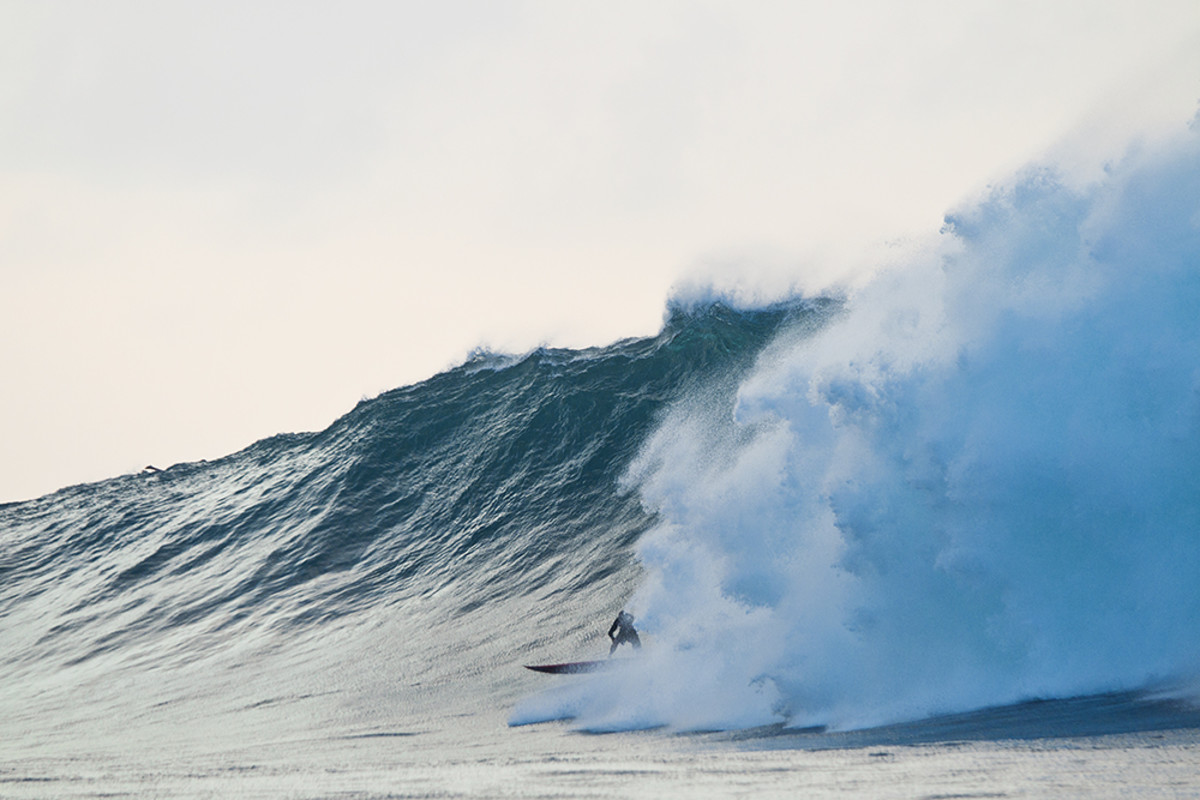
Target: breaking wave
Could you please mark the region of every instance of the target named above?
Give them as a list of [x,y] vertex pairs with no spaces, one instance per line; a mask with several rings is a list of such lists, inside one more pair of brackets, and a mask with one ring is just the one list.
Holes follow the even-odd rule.
[[525,701],[513,715],[516,723],[567,714],[594,730],[667,725],[690,730],[776,724],[854,728],[1051,697],[1072,697],[1192,681],[1200,669],[1200,222],[1200,142],[1195,134],[1156,151],[1133,154],[1086,188],[1068,186],[1049,169],[1035,169],[949,216],[938,241],[850,296],[845,312],[814,336],[781,334],[730,398],[694,393],[675,405],[625,476],[659,520],[636,547],[646,574],[632,607],[657,644],[654,653],[629,670]]
[[[1101,181],[1080,189],[1036,169],[949,216],[939,239],[844,298],[793,299],[756,309],[721,296],[673,304],[660,334],[583,351],[543,349],[518,357],[482,353],[433,379],[365,401],[323,432],[276,436],[228,457],[66,489],[38,500],[0,506],[0,734],[12,758],[47,747],[155,746],[168,736],[212,741],[304,730],[371,732],[484,707],[512,710],[512,723],[572,717],[585,729],[799,727],[857,728],[1015,703],[1193,685],[1200,668],[1200,154],[1196,135],[1116,163]],[[622,606],[634,611],[647,646],[622,669],[547,684],[520,664],[602,656],[608,622]]]

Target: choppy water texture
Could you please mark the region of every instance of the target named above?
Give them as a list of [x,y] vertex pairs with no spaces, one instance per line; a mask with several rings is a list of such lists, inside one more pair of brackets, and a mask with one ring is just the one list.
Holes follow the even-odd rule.
[[[1194,135],[1118,163],[1094,186],[1065,186],[1046,170],[1031,171],[950,216],[940,239],[845,298],[790,299],[755,309],[718,297],[678,297],[659,336],[582,351],[541,350],[518,357],[484,354],[429,380],[364,402],[323,432],[274,436],[230,457],[75,487],[0,511],[0,796],[593,796],[863,794],[874,796],[1197,795],[1200,577],[1200,148]],[[607,624],[623,606],[637,614],[646,648],[622,669],[563,679],[525,672],[521,664],[604,656]]]
[[[555,724],[509,729],[495,715],[479,714],[439,722],[408,734],[393,732],[340,736],[271,737],[221,748],[215,740],[200,752],[185,748],[137,750],[125,747],[120,754],[84,750],[58,754],[46,752],[0,767],[0,796],[18,798],[174,797],[317,798],[515,797],[522,798],[594,797],[764,797],[991,798],[1014,797],[1180,798],[1200,796],[1197,780],[1200,727],[1167,709],[1164,716],[1120,699],[1078,701],[1109,708],[1012,708],[930,723],[842,734],[790,733],[778,730],[681,736],[656,732],[580,735]],[[1120,726],[1138,719],[1150,729],[1106,735],[1093,729],[1100,717]],[[1036,738],[1021,738],[1022,729],[1038,732]]]

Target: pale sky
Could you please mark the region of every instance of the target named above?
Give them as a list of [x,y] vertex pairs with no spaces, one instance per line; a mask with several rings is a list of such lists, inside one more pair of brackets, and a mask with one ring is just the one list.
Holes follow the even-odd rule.
[[587,346],[657,331],[672,287],[701,275],[729,291],[766,296],[790,285],[810,293],[868,270],[876,245],[936,233],[944,212],[1033,159],[1054,157],[1085,173],[1133,139],[1188,123],[1200,99],[1200,2],[1177,1],[797,2],[709,1],[489,2],[69,2],[0,0],[0,502],[28,498],[74,483],[227,454],[273,433],[322,429],[363,397],[428,377],[460,361],[477,345],[520,352],[540,344]]

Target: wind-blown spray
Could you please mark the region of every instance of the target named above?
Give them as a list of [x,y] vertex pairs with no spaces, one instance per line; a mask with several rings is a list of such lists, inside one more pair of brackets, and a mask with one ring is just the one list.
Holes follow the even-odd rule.
[[1200,666],[1200,160],[1200,142],[1195,135],[1157,152],[1130,156],[1095,185],[1073,189],[1038,169],[948,218],[937,247],[882,276],[852,298],[844,315],[816,335],[780,339],[732,398],[682,401],[650,440],[627,476],[661,520],[638,546],[648,576],[634,604],[659,652],[634,672],[592,681],[561,703],[592,727],[726,727],[779,722],[852,727],[1045,697],[1128,689],[1193,675]]

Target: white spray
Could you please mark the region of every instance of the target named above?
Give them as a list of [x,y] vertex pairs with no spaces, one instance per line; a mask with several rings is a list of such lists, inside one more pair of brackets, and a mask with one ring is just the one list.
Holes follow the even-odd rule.
[[555,702],[591,727],[738,727],[775,722],[853,727],[1044,697],[1127,689],[1195,674],[1200,668],[1200,140],[1194,135],[1154,153],[1133,155],[1088,189],[1068,189],[1047,172],[1032,172],[950,218],[937,246],[852,296],[847,314],[815,337],[776,345],[740,389],[735,409],[700,400],[682,404],[653,437],[629,475],[664,522],[639,545],[648,578],[634,604],[657,646],[639,668],[566,693]]

